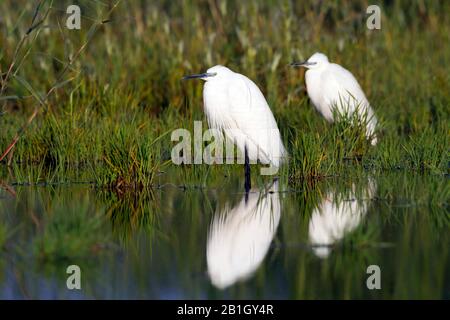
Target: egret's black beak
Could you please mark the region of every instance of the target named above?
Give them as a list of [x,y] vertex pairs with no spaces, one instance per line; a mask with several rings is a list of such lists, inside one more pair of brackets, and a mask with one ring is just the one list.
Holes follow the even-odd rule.
[[316,64],[316,62],[313,62],[303,61],[301,62],[294,62],[289,65],[292,67],[305,67],[310,66]]
[[200,73],[202,74],[198,74],[188,75],[183,77],[182,80],[197,79],[202,79],[215,76],[217,74],[215,73]]

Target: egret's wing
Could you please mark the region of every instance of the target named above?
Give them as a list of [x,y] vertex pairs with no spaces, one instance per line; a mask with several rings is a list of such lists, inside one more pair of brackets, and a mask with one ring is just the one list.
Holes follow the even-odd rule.
[[341,113],[349,112],[351,113],[358,109],[358,114],[363,117],[364,117],[367,122],[367,136],[373,136],[371,144],[376,144],[377,140],[374,134],[377,123],[377,119],[363,91],[353,74],[339,65],[335,64],[331,64],[327,71],[323,73],[322,79],[323,87],[323,95],[328,105],[336,105]]
[[324,72],[322,76],[323,90],[323,95],[327,101],[328,104],[337,104],[338,108],[342,104],[351,107],[349,111],[353,111],[356,106],[359,105],[364,108],[369,106],[369,103],[365,95],[355,77],[349,71],[337,64],[331,64],[327,71]]
[[[258,87],[251,80],[244,76],[237,74],[228,86],[229,115],[233,120],[236,130],[248,141],[244,142],[236,142],[242,146],[242,143],[247,143],[249,150],[249,156],[255,160],[257,156],[264,164],[274,160],[273,157],[279,157],[284,155],[284,148],[282,145],[278,128],[272,113],[263,95]],[[259,158],[257,155],[259,149]]]

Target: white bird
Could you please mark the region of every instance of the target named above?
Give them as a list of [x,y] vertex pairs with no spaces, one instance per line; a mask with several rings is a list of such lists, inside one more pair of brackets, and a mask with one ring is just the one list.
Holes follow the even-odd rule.
[[300,66],[308,69],[305,74],[307,92],[314,106],[328,122],[332,122],[336,120],[334,110],[338,114],[351,116],[354,111],[357,110],[359,120],[366,123],[366,137],[371,140],[371,145],[376,145],[377,141],[375,130],[377,124],[377,120],[368,100],[356,79],[351,72],[339,65],[334,63],[330,63],[326,55],[319,53],[314,53],[307,61],[301,62],[295,62],[290,65],[297,67]]
[[230,210],[227,206],[219,213],[214,216],[209,230],[207,244],[207,262],[208,274],[213,285],[219,289],[223,289],[235,283],[246,279],[251,276],[263,261],[268,251],[278,226],[281,212],[280,199],[278,191],[278,181],[275,181],[272,186],[268,186],[264,192],[257,191],[248,194],[243,197],[239,204]]
[[[371,198],[375,195],[376,189],[376,185],[374,181],[369,179],[367,187],[362,190],[357,190],[354,184],[349,192],[344,199],[342,193],[332,192],[328,193],[318,207],[313,210],[309,223],[309,241],[313,248],[314,253],[321,258],[325,258],[330,254],[332,245],[345,237],[345,235],[356,229],[362,221],[368,210]],[[363,198],[355,199],[358,195]]]
[[249,162],[255,163],[259,160],[262,164],[266,164],[278,168],[285,157],[286,153],[277,124],[268,104],[261,91],[255,83],[245,76],[235,72],[224,66],[218,65],[208,69],[206,73],[187,76],[182,79],[200,78],[205,81],[203,90],[204,110],[210,127],[225,133],[226,137],[237,145],[239,149],[245,156],[245,187],[248,192],[250,188],[250,167]]

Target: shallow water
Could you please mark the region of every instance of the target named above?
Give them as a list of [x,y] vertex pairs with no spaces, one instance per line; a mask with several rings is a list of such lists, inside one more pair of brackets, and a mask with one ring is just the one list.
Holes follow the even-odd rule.
[[[288,299],[409,298],[450,298],[449,224],[449,181],[447,176],[392,174],[327,179],[310,186],[292,188],[280,181],[268,180],[257,187],[247,196],[240,191],[241,181],[230,178],[219,179],[220,183],[208,188],[193,187],[181,188],[173,184],[165,184],[158,188],[137,193],[117,193],[98,190],[89,185],[39,186],[14,186],[12,190],[2,189],[0,195],[0,298],[75,299],[119,299],[278,298]],[[69,290],[66,285],[68,265],[79,265],[81,272],[81,290]],[[371,265],[379,265],[381,289],[369,290],[366,283],[369,276],[366,269]]]

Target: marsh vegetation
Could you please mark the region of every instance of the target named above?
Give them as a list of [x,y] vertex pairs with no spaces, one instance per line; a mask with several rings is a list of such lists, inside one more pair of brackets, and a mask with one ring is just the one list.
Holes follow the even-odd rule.
[[[10,149],[1,162],[0,237],[0,297],[62,297],[129,298],[133,297],[176,298],[238,297],[257,298],[449,298],[449,256],[450,74],[450,3],[445,1],[382,1],[382,30],[367,30],[366,23],[368,1],[181,1],[81,1],[82,30],[65,29],[67,1],[17,1],[0,2],[0,66],[1,80],[0,152]],[[174,165],[171,161],[171,132],[181,127],[193,131],[194,120],[204,120],[201,83],[181,83],[183,75],[201,72],[219,63],[250,77],[262,90],[273,112],[289,155],[288,163],[279,171],[279,196],[281,218],[265,257],[251,278],[221,292],[211,284],[206,273],[206,247],[209,226],[215,214],[223,213],[224,207],[234,208],[241,201],[242,165]],[[365,140],[364,129],[350,119],[330,126],[312,107],[305,91],[303,71],[287,67],[293,61],[306,59],[315,51],[325,52],[331,60],[351,70],[361,84],[379,120],[378,145],[373,147]],[[309,236],[309,221],[323,209],[329,194],[335,203],[346,201],[365,201],[358,224],[334,243],[325,259],[316,255]],[[83,266],[86,288],[82,293],[66,292],[65,267],[72,262]],[[365,288],[366,265],[375,263],[385,270],[384,290],[371,292]],[[254,175],[253,185],[262,191],[274,178]],[[373,193],[367,192],[368,184],[375,185]],[[113,291],[111,282],[122,289]]]

